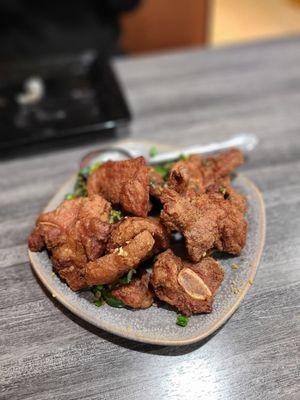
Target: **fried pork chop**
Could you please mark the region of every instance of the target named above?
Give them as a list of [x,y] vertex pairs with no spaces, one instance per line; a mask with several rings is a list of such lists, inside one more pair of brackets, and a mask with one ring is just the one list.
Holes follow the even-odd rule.
[[[41,214],[29,239],[29,248],[33,251],[49,250],[54,269],[73,291],[96,285],[113,285],[102,289],[110,291],[113,296],[131,308],[149,308],[153,303],[154,296],[171,305],[187,316],[196,313],[211,313],[215,294],[223,279],[224,273],[217,261],[207,256],[207,252],[214,249],[232,254],[239,255],[246,242],[247,224],[244,217],[246,206],[246,199],[232,187],[229,174],[238,166],[243,163],[243,154],[238,150],[232,149],[213,157],[204,157],[193,155],[172,165],[169,175],[169,165],[153,167],[147,166],[143,157],[122,161],[109,161],[92,172],[87,179],[87,188],[88,196],[65,201],[53,211]],[[119,279],[133,269],[138,269],[144,261],[148,260],[157,255],[151,276],[140,268],[129,284],[123,284]],[[170,241],[171,231],[179,232],[183,235],[189,261],[177,257],[173,252],[177,243]],[[119,222],[109,224],[113,204],[122,210],[124,217]],[[150,196],[153,203],[152,215],[160,215],[156,219],[148,216],[151,207]]]
[[167,231],[163,225],[157,220],[153,218],[130,217],[126,217],[112,227],[106,249],[107,254],[92,263],[89,263],[86,267],[86,278],[89,285],[104,284],[109,284],[114,282],[120,277],[127,273],[131,269],[138,267],[141,262],[162,250],[168,248],[169,244],[169,236]]
[[134,159],[122,161],[108,161],[90,175],[87,182],[87,186],[88,194],[99,194],[114,205],[120,205],[125,212],[135,216],[146,217],[150,208],[149,194],[150,188],[150,179],[149,168],[146,166],[144,157],[139,157]]
[[196,264],[189,263],[174,255],[170,249],[158,255],[153,267],[153,270],[150,281],[156,295],[159,299],[177,308],[183,314],[188,316],[198,313],[210,313],[212,310],[212,306],[215,294],[222,282],[224,277],[224,273],[217,261],[210,257],[206,257]]
[[151,257],[155,241],[153,237],[149,231],[145,230],[134,237],[124,246],[116,248],[113,252],[86,264],[84,275],[89,286],[95,285],[110,284],[114,282],[132,269],[138,268],[139,264],[148,258]]
[[140,277],[134,277],[130,283],[121,285],[117,287],[112,291],[112,295],[123,302],[126,305],[132,308],[138,309],[142,309],[149,308],[153,304],[154,296],[153,291],[149,288],[150,274],[145,271]]
[[80,198],[69,200],[65,200],[58,208],[53,211],[41,214],[36,223],[36,226],[30,236],[28,243],[31,251],[40,251],[46,248],[50,251],[52,261],[54,268],[73,290],[78,290],[86,286],[84,275],[84,268],[86,263],[96,259],[104,253],[111,226],[108,222],[111,206],[105,199],[98,195],[93,195],[87,198]]
[[161,200],[163,204],[163,210],[161,214],[161,220],[171,231],[179,231],[184,236],[188,253],[192,261],[197,262],[204,256],[207,251],[214,249],[236,255],[239,255],[245,244],[246,238],[247,224],[242,213],[238,209],[238,208],[220,194],[216,193],[206,194],[201,194],[191,197],[182,196],[172,189],[165,188],[161,196]]
[[192,196],[198,193],[204,193],[208,187],[220,179],[230,174],[234,169],[243,164],[244,160],[243,155],[239,149],[231,149],[213,157],[203,157],[199,155],[192,155],[186,160],[182,160],[175,163],[171,169],[168,181],[168,186],[181,194]]

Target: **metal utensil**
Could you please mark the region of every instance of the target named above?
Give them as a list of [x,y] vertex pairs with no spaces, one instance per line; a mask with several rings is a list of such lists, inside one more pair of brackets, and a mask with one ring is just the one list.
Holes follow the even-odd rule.
[[80,167],[83,168],[98,162],[103,162],[109,160],[121,160],[128,159],[140,156],[143,156],[148,164],[159,164],[173,161],[177,159],[183,154],[187,155],[196,154],[207,154],[235,147],[240,149],[246,153],[254,149],[258,142],[257,135],[243,133],[238,135],[234,136],[227,140],[219,142],[215,142],[204,145],[194,145],[175,151],[163,152],[158,154],[153,157],[149,155],[150,146],[142,145],[137,148],[126,148],[108,147],[99,149],[89,153],[81,159]]

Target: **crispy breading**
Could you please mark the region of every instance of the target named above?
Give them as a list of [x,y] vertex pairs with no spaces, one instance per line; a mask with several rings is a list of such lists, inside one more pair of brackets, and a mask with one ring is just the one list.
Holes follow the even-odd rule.
[[82,270],[86,263],[99,257],[103,254],[111,227],[108,221],[111,208],[110,204],[99,195],[94,195],[87,198],[79,198],[70,200],[66,200],[57,208],[53,211],[41,214],[36,223],[36,226],[29,238],[29,247],[31,251],[40,251],[46,248],[50,251],[54,268],[73,290],[78,290],[86,285],[84,279]]
[[234,189],[231,184],[231,181],[229,176],[222,178],[212,185],[211,185],[206,189],[206,193],[221,193],[226,200],[227,200],[237,207],[239,211],[245,214],[245,213],[247,209],[247,201],[245,197]]
[[122,247],[116,248],[114,252],[106,255],[94,261],[87,263],[85,270],[85,277],[89,286],[101,284],[110,284],[114,282],[132,269],[138,268],[139,264],[151,256],[153,247],[155,242],[151,233],[147,231],[143,231],[130,240],[128,244]]
[[125,212],[136,216],[146,217],[150,208],[149,194],[150,188],[150,177],[149,170],[145,163],[145,160],[142,156],[134,159],[122,161],[108,161],[90,175],[87,182],[87,186],[88,194],[100,194],[107,200],[116,205],[120,205]]
[[165,227],[160,223],[158,219],[153,218],[149,217],[145,218],[137,217],[124,217],[126,218],[113,226],[111,232],[110,237],[107,244],[107,252],[113,252],[115,248],[123,246],[130,240],[138,234],[145,230],[149,231],[155,240],[155,244],[153,248],[153,254],[155,254],[162,250],[164,250],[169,247],[169,235]]
[[153,291],[149,288],[150,274],[145,271],[144,272],[141,277],[134,277],[130,283],[121,285],[112,290],[113,296],[122,301],[126,305],[132,308],[138,309],[142,309],[149,308],[153,303],[154,296]]
[[210,257],[205,258],[196,264],[189,263],[174,255],[170,249],[157,256],[156,260],[154,264],[150,282],[157,297],[161,300],[177,308],[184,315],[190,315],[198,313],[211,313],[212,307],[214,296],[224,277],[224,273],[217,261]]
[[203,157],[199,155],[192,155],[186,160],[182,160],[175,163],[171,169],[168,181],[168,186],[181,194],[189,195],[190,196],[199,193],[204,193],[207,187],[213,184],[218,180],[230,174],[234,169],[243,164],[244,160],[242,152],[237,149],[231,149],[215,156],[207,157]]
[[223,198],[222,194],[213,193],[209,194],[201,194],[190,198],[179,194],[173,190],[166,188],[163,192],[161,198],[163,205],[163,210],[161,214],[161,219],[164,224],[172,230],[181,232],[185,238],[187,250],[191,260],[195,262],[199,261],[208,250],[215,249],[237,255],[239,255],[245,244],[246,238],[247,224],[242,213],[231,203]]

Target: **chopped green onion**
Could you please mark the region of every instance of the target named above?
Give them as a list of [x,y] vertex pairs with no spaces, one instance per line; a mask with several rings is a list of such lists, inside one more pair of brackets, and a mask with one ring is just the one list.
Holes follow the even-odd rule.
[[156,146],[152,146],[150,149],[149,154],[150,157],[154,157],[157,156],[158,152],[157,148]]
[[169,173],[169,169],[162,165],[156,165],[155,167],[154,165],[154,170],[159,174],[161,175],[163,179],[166,179]]
[[99,299],[102,295],[102,291],[104,287],[103,285],[95,285],[97,286],[93,286],[91,289],[91,290],[95,296],[95,297],[99,297]]
[[122,212],[118,210],[111,210],[110,215],[109,221],[111,224],[115,223],[119,221],[123,218]]
[[150,187],[153,189],[155,186],[156,182],[154,177],[151,177],[150,180]]
[[183,327],[186,327],[189,321],[189,317],[179,314],[177,317],[176,324]]
[[94,304],[99,307],[103,304],[103,300],[110,306],[119,308],[124,307],[124,303],[120,300],[116,298],[111,294],[111,290],[107,286],[101,285],[97,285],[92,288],[92,291],[97,298],[94,300]]
[[127,275],[128,280],[128,284],[132,279],[132,277],[134,273],[135,275],[136,271],[137,270],[133,269],[129,271]]
[[105,300],[108,305],[112,307],[119,308],[120,308],[124,307],[124,303],[120,300],[116,298],[113,296],[105,298]]
[[80,170],[78,174],[83,177],[86,178],[88,177],[90,172],[90,168],[88,167],[87,167],[80,169]]
[[86,178],[79,172],[77,176],[77,177],[74,188],[74,194],[73,192],[74,197],[86,197],[87,195]]
[[224,195],[226,194],[226,187],[220,186],[219,188],[219,192]]
[[127,275],[119,279],[119,283],[124,284],[129,284],[131,282],[133,274],[137,273],[136,272],[136,271],[137,270],[133,269],[129,271]]
[[97,285],[92,288],[92,292],[93,292],[95,296],[98,291],[99,291],[101,295],[102,296],[98,298],[93,302],[98,306],[99,306],[103,304],[103,300],[110,306],[119,308],[124,307],[124,303],[120,300],[114,297],[111,292],[111,290],[108,285]]
[[74,194],[70,193],[69,193],[65,195],[65,199],[70,200],[70,199],[74,199],[75,198]]
[[108,288],[104,288],[102,291],[102,296],[106,303],[111,306],[114,307],[119,308],[124,307],[124,303],[120,300],[116,298],[112,295],[110,290]]
[[127,275],[121,278],[119,278],[118,282],[122,284],[128,284],[129,283],[127,277]]
[[74,193],[74,197],[76,198],[81,197],[87,197],[88,194],[86,188],[82,188],[84,187],[81,188],[77,188]]
[[185,154],[181,154],[179,157],[179,160],[184,161],[188,160],[189,156]]
[[90,174],[102,165],[102,163],[98,162],[92,165],[93,166],[83,168],[78,172],[76,181],[74,187],[74,193],[72,194],[72,198],[85,197],[88,195],[86,182]]
[[102,162],[97,162],[94,164],[81,169],[78,174],[79,175],[84,178],[87,179],[90,174],[97,169],[102,165]]
[[93,172],[94,171],[99,168],[102,164],[102,162],[97,162],[89,167],[89,173]]

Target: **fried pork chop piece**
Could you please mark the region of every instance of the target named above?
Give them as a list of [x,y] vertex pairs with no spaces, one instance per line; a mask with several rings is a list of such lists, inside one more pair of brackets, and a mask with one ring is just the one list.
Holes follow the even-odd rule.
[[242,213],[230,202],[223,198],[222,194],[215,193],[198,195],[191,198],[182,196],[173,190],[167,188],[163,192],[161,198],[163,205],[163,210],[161,214],[161,221],[171,230],[181,232],[184,236],[188,253],[191,260],[195,262],[199,261],[208,250],[215,249],[239,256],[245,244],[247,228],[247,224]]
[[130,240],[138,234],[146,230],[154,237],[155,243],[152,250],[153,254],[157,254],[161,250],[166,250],[169,246],[169,235],[166,229],[157,219],[149,217],[145,218],[137,217],[126,217],[122,221],[114,225],[111,232],[110,237],[107,244],[107,252],[111,253],[117,248],[123,246]]
[[237,149],[231,149],[212,157],[203,157],[199,155],[192,155],[186,160],[182,160],[175,163],[171,169],[168,182],[168,186],[181,194],[193,195],[197,193],[204,193],[207,187],[213,184],[220,179],[230,174],[234,169],[243,164],[244,160],[242,152]]
[[224,273],[217,261],[210,257],[206,257],[196,264],[189,263],[174,255],[170,249],[157,256],[153,269],[150,282],[157,297],[161,300],[177,308],[183,314],[188,316],[198,313],[211,313],[212,307],[214,296],[224,277]]
[[145,271],[141,277],[136,277],[128,284],[121,285],[116,288],[112,291],[112,295],[123,302],[126,305],[132,308],[139,309],[144,309],[149,307],[153,304],[153,300],[154,296],[152,290],[149,288],[150,274]]
[[53,211],[41,214],[36,223],[36,226],[29,238],[28,244],[31,251],[40,251],[46,248],[51,252],[53,265],[55,269],[63,279],[65,279],[72,290],[78,290],[86,286],[84,275],[84,266],[89,261],[94,260],[102,255],[105,249],[110,230],[109,217],[111,207],[109,203],[99,195],[93,195],[87,198],[78,198],[70,200],[65,200],[58,208]]
[[134,159],[122,161],[109,161],[93,172],[89,177],[87,183],[87,189],[89,194],[100,194],[107,200],[116,205],[120,205],[124,211],[133,215],[142,217],[146,217],[150,207],[149,197],[150,183],[150,179],[149,170],[145,163],[145,160],[142,156]]
[[89,286],[105,284],[110,284],[114,282],[132,269],[134,269],[139,266],[139,264],[148,258],[151,257],[155,241],[151,233],[147,231],[143,231],[130,240],[128,244],[122,247],[116,248],[114,252],[97,259],[88,263],[85,268],[85,277]]

